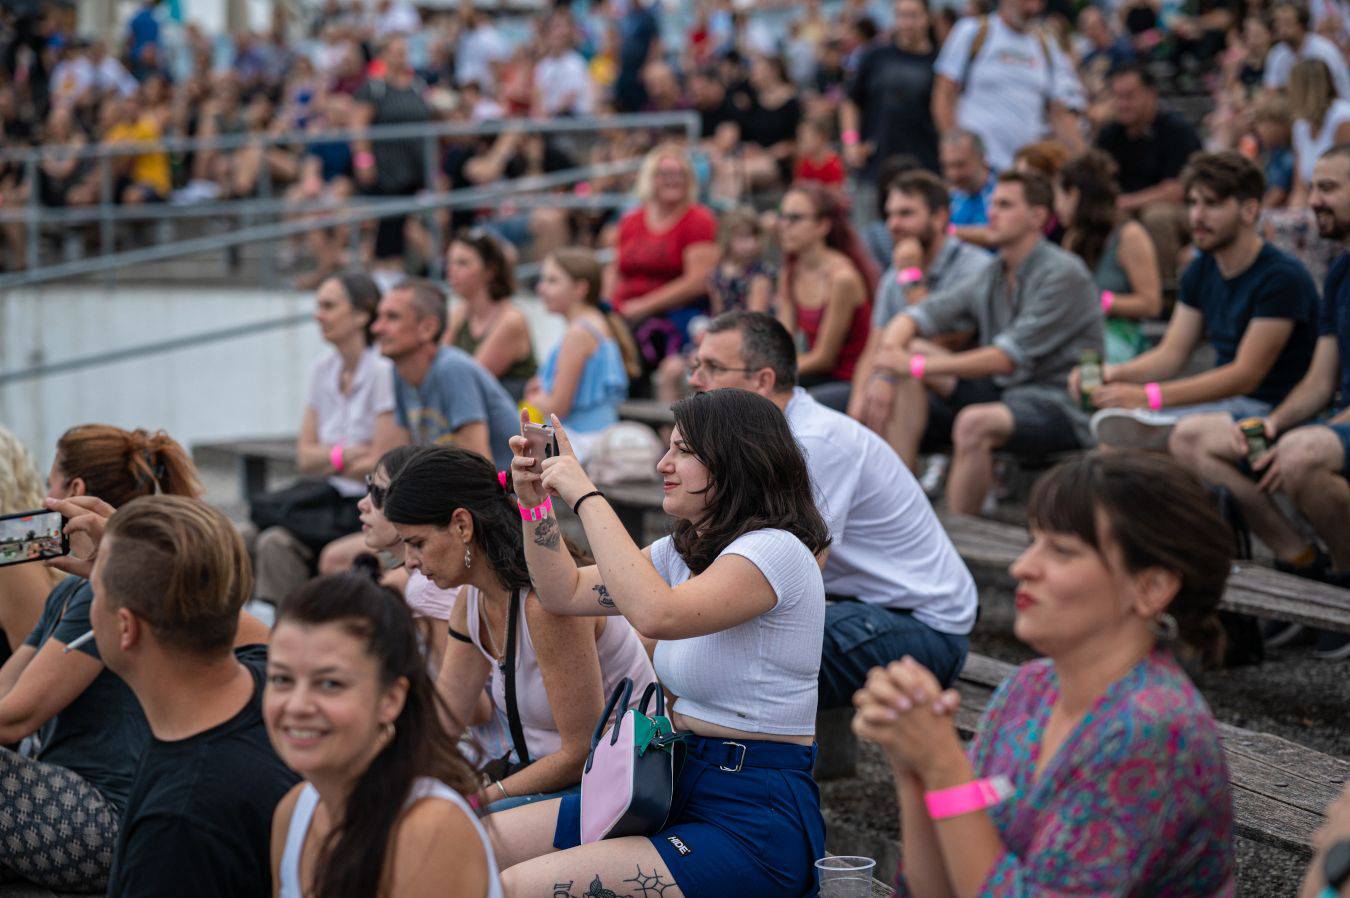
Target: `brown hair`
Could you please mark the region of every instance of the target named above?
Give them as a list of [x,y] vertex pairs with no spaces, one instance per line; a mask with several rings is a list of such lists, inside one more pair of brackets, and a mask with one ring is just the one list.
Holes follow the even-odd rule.
[[[819,218],[824,219],[830,223],[830,228],[825,237],[824,244],[848,257],[864,282],[865,294],[868,298],[875,294],[880,275],[874,259],[849,221],[847,200],[838,192],[816,182],[800,182],[789,188],[784,195],[795,193],[805,196],[812,204]],[[791,282],[795,267],[795,258],[787,258],[786,263],[786,281],[789,297],[791,294]]]
[[1328,111],[1336,99],[1336,91],[1330,69],[1322,59],[1309,58],[1298,61],[1290,71],[1288,82],[1288,93],[1290,110],[1295,119],[1307,120],[1316,131],[1321,129]]
[[554,251],[547,256],[572,279],[576,281],[584,281],[587,286],[585,301],[594,307],[599,305],[603,271],[602,267],[591,250],[578,247],[566,247]]
[[887,193],[898,192],[907,196],[918,197],[923,200],[930,214],[935,212],[948,210],[950,202],[949,191],[941,179],[931,172],[922,169],[903,172],[890,182]]
[[1032,169],[1048,178],[1053,178],[1069,159],[1069,151],[1061,144],[1052,140],[1043,140],[1021,147],[1014,156],[1014,162],[1025,161]]
[[253,578],[248,555],[239,532],[222,513],[198,499],[176,496],[144,496],[128,503],[109,518],[104,539],[112,544],[102,575],[110,601],[146,620],[159,641],[191,655],[212,656],[230,652],[237,630],[240,611],[252,592]]
[[128,431],[110,425],[90,424],[70,428],[57,442],[56,468],[68,479],[80,478],[84,483],[86,494],[100,498],[117,509],[133,499],[158,493],[195,497],[201,495],[202,489],[194,467],[182,446],[162,431],[150,433],[142,429]]
[[368,317],[363,332],[367,347],[373,343],[373,326],[376,318],[380,295],[379,288],[371,277],[364,272],[357,270],[351,270],[332,275],[332,279],[342,287],[350,307],[357,313],[363,313]]
[[1039,207],[1053,213],[1053,189],[1049,180],[1043,175],[1037,172],[1023,172],[1008,170],[999,174],[997,181],[1001,184],[1018,184],[1022,186],[1025,203],[1030,207]]
[[1094,148],[1071,160],[1058,171],[1058,181],[1063,191],[1075,190],[1079,193],[1072,223],[1067,222],[1062,246],[1081,257],[1090,270],[1095,270],[1119,221],[1116,203],[1119,192],[1115,182],[1117,167],[1115,161],[1103,151]]
[[491,299],[499,302],[510,298],[515,292],[514,269],[505,247],[499,239],[482,228],[473,228],[456,235],[452,243],[459,243],[473,250],[479,257],[488,271],[487,291]]
[[1212,192],[1220,202],[1234,197],[1240,203],[1248,201],[1261,201],[1265,192],[1265,178],[1261,168],[1254,162],[1234,150],[1215,153],[1197,153],[1192,156],[1181,177],[1184,194],[1188,196],[1193,187],[1199,187]]

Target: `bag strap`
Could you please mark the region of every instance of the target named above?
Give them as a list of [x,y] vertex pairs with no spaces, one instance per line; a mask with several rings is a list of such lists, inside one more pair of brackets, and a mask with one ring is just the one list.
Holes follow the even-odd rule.
[[[664,691],[657,682],[654,681],[648,685],[641,698],[638,707],[639,713],[648,716],[665,716],[665,706]],[[653,714],[648,714],[648,704],[655,694],[655,708]]]
[[969,53],[962,71],[959,88],[964,90],[968,83],[970,72],[987,39],[990,25],[988,15],[980,15],[979,20],[979,26],[973,39]]
[[500,666],[505,677],[504,685],[506,712],[511,738],[521,767],[529,765],[531,761],[518,710],[516,694],[516,673],[517,633],[521,601],[519,591],[512,596],[509,606],[505,656]]
[[[584,769],[585,774],[590,771],[593,761],[595,749],[598,745],[604,733],[606,725],[617,706],[620,718],[631,701],[632,679],[626,677],[615,688],[597,722],[590,744],[590,749]],[[617,740],[618,729],[617,722],[614,731],[614,739]]]

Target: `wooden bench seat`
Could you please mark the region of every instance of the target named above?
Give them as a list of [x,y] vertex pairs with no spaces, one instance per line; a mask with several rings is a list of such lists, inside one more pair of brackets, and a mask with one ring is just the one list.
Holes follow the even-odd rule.
[[[1323,629],[1350,633],[1350,590],[1279,572],[1251,562],[1237,562],[1220,603],[1224,610],[1307,625]],[[955,547],[968,564],[1002,568],[1010,565],[1029,543],[1029,536],[1023,528],[981,518],[942,514],[940,518]]]
[[253,496],[267,491],[269,474],[274,465],[294,472],[297,461],[297,437],[291,436],[262,437],[212,442],[194,443],[192,447],[192,457],[197,465],[221,461],[236,464],[239,476],[240,498],[246,502]]

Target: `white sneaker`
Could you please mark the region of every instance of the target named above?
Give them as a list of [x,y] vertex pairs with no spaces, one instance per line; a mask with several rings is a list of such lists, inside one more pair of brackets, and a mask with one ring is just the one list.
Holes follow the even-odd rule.
[[1118,448],[1129,448],[1156,451],[1166,451],[1171,431],[1176,422],[1173,417],[1148,410],[1136,409],[1110,408],[1097,411],[1090,420],[1091,433],[1098,443]]
[[918,479],[919,484],[926,495],[931,499],[935,499],[941,496],[944,478],[948,468],[950,460],[947,455],[935,454],[929,456],[923,471]]

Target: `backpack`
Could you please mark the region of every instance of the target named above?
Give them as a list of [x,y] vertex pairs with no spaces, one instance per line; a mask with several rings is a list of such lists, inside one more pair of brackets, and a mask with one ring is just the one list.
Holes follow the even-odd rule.
[[[958,87],[964,90],[969,81],[970,73],[978,55],[987,41],[990,25],[989,15],[980,15],[979,25],[959,80]],[[1051,100],[1056,67],[1045,33],[1041,28],[1037,27],[1032,30],[1037,40],[1047,67],[1047,74],[1045,87],[1042,93],[1047,108]]]

